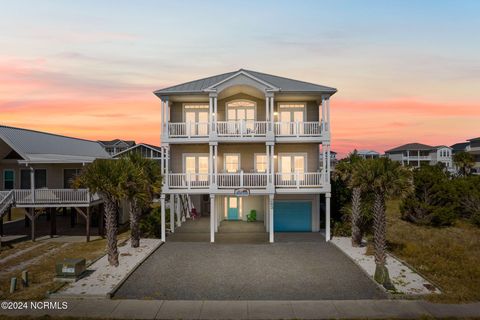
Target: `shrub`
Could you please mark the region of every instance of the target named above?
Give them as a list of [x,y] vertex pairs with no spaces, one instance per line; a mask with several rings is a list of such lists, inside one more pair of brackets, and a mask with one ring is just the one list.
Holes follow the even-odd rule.
[[[161,238],[161,207],[154,207],[145,215],[141,217],[140,224],[140,231],[144,237],[155,238]],[[170,223],[169,222],[169,213],[170,211],[168,207],[166,210],[166,224]]]

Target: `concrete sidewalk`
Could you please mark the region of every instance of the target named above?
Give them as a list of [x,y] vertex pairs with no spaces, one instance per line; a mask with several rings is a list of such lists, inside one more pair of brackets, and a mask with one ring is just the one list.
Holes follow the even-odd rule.
[[0,310],[0,314],[15,316],[26,315],[37,317],[45,315],[96,318],[139,319],[333,319],[378,318],[417,318],[423,316],[428,316],[437,318],[450,317],[480,317],[480,303],[458,305],[444,304],[437,304],[416,300],[360,300],[306,301],[200,301],[150,300],[118,300],[98,299],[68,300],[45,300],[51,302],[68,302],[68,308],[64,310],[51,310],[35,311],[31,310],[15,311]]

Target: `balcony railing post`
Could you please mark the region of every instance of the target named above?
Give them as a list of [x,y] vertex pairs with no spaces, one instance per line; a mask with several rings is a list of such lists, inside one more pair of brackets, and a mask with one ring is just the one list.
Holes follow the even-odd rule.
[[244,183],[243,184],[243,179],[244,175],[243,174],[243,170],[241,170],[240,173],[240,187],[243,187]]

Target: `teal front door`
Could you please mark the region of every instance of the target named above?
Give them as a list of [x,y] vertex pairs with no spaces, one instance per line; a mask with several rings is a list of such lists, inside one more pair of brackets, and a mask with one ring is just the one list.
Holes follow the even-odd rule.
[[228,207],[227,216],[228,220],[238,220],[239,218],[239,211],[238,206],[239,208],[238,202],[239,202],[237,197],[228,197],[228,204],[227,202]]

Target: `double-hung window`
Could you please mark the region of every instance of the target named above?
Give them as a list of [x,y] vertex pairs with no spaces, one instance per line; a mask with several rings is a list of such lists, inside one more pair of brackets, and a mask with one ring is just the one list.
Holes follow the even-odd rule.
[[3,186],[4,190],[10,190],[14,189],[15,183],[15,174],[14,170],[9,169],[5,169],[7,170],[4,170],[3,178],[4,184]]

